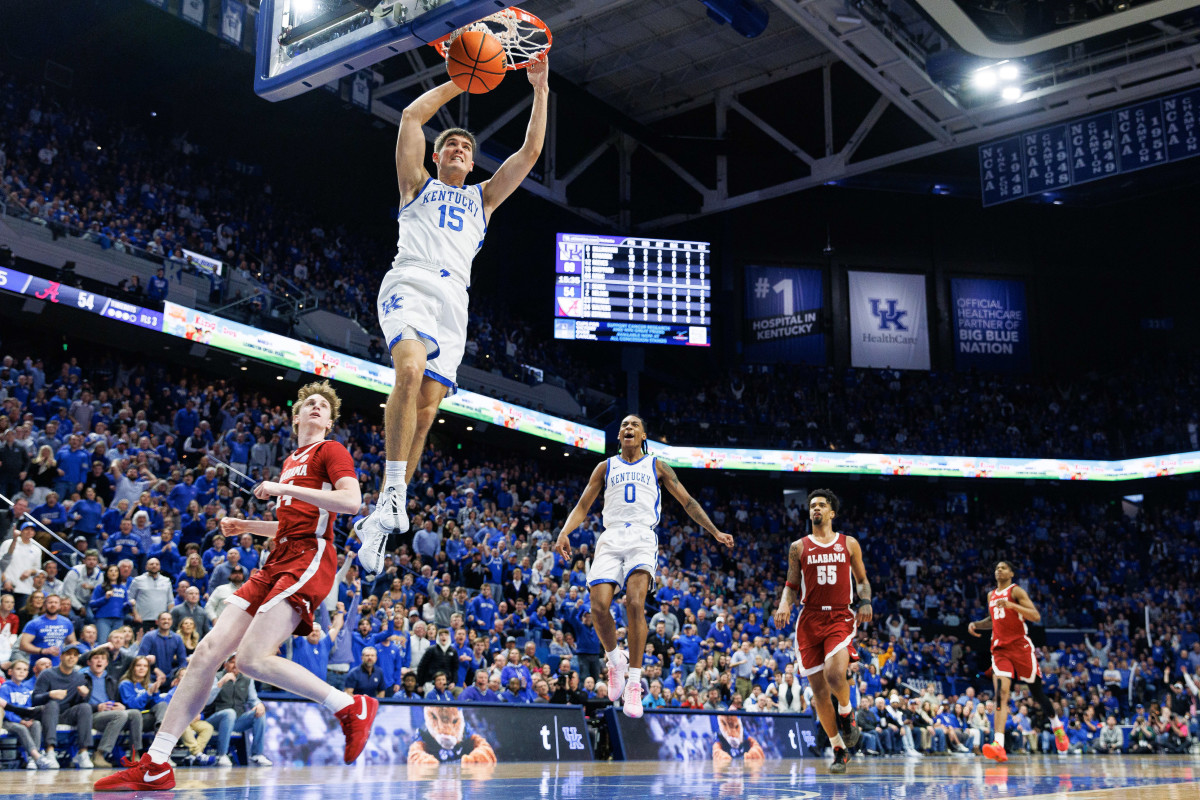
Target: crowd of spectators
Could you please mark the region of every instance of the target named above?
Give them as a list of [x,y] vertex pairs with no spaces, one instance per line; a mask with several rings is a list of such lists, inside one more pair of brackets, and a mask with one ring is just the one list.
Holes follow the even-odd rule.
[[[391,241],[384,233],[362,232],[321,220],[295,200],[276,196],[262,171],[211,153],[207,148],[63,94],[0,73],[0,180],[10,208],[63,231],[82,232],[102,245],[168,258],[166,276],[149,279],[145,287],[132,278],[125,289],[159,299],[185,248],[222,260],[261,286],[257,310],[269,316],[271,297],[302,291],[318,298],[322,307],[357,320],[369,331],[376,330],[374,303],[380,273],[391,260]],[[740,447],[986,456],[1110,459],[1200,449],[1200,419],[1196,415],[1199,369],[1193,358],[1159,365],[1133,384],[1119,371],[1042,378],[1038,377],[799,367],[745,368],[699,385],[673,381],[652,393],[653,434],[672,443]],[[585,387],[612,393],[615,374],[570,357],[562,344],[540,334],[527,317],[494,303],[474,302],[464,363],[533,382],[538,371],[554,377],[583,402]],[[378,340],[369,355],[380,362],[388,360]]]
[[[217,527],[223,516],[272,519],[273,505],[253,499],[227,464],[257,480],[271,475],[292,444],[286,399],[239,390],[235,382],[139,361],[132,367],[104,355],[50,362],[33,353],[0,359],[0,492],[16,504],[0,523],[3,593],[0,605],[0,663],[14,685],[25,668],[37,676],[30,693],[7,698],[9,725],[30,728],[11,708],[49,702],[36,680],[67,682],[68,644],[84,651],[72,674],[82,675],[107,652],[104,673],[120,680],[103,707],[85,713],[86,695],[66,688],[59,710],[83,730],[132,729],[131,715],[100,717],[110,711],[144,709],[143,731],[151,731],[165,696],[230,595],[268,555],[251,536],[227,542]],[[1107,716],[1124,725],[1146,721],[1159,750],[1190,746],[1198,732],[1192,697],[1200,653],[1195,617],[1200,519],[1192,505],[1126,516],[1103,505],[1030,496],[1020,508],[988,500],[968,511],[959,500],[865,487],[847,500],[838,528],[860,539],[875,591],[876,628],[862,632],[854,689],[862,723],[878,717],[863,752],[974,748],[988,740],[984,725],[990,694],[982,652],[964,634],[967,621],[981,618],[995,558],[1011,559],[1049,627],[1089,630],[1081,643],[1049,642],[1041,657],[1048,691],[1067,717],[1074,747],[1097,750]],[[285,646],[289,656],[347,690],[404,698],[577,703],[606,696],[599,643],[593,632],[584,575],[601,526],[596,514],[571,535],[575,556],[566,563],[549,548],[582,487],[586,470],[490,453],[429,449],[408,486],[412,535],[398,540],[380,576],[360,575],[351,544],[341,558],[337,587],[321,610],[322,628]],[[795,678],[790,635],[776,630],[771,616],[779,593],[787,542],[804,533],[803,509],[729,480],[692,487],[716,524],[738,540],[733,550],[721,550],[670,503],[664,510],[645,667],[646,705],[763,711],[803,710],[808,682]],[[367,513],[379,487],[383,435],[375,421],[350,411],[332,432],[355,456]],[[204,717],[216,732],[215,757],[228,758],[229,735],[249,731],[252,757],[262,706],[243,690]],[[1045,722],[1018,690],[1009,720],[1037,747]],[[42,724],[42,750],[27,753],[35,766],[53,752],[55,726]],[[128,704],[123,682],[143,679],[146,697]],[[100,759],[110,759],[115,733],[97,746]],[[625,607],[619,599],[612,609],[624,637]],[[137,657],[147,657],[148,672],[135,672]]]

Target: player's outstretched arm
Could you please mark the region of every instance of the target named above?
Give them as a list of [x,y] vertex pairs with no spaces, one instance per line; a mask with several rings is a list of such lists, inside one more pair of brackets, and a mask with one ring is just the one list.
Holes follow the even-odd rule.
[[657,476],[660,481],[682,505],[691,518],[707,531],[720,543],[726,546],[732,546],[734,540],[732,535],[720,531],[708,516],[699,502],[690,495],[679,480],[675,471],[670,465],[659,459],[656,463]]
[[519,150],[506,159],[490,180],[482,184],[485,218],[490,218],[492,212],[513,193],[530,172],[541,154],[546,127],[548,100],[548,58],[544,57],[525,69],[534,93],[533,105],[524,143]]
[[325,510],[337,513],[352,514],[357,513],[362,503],[361,492],[357,479],[353,477],[347,476],[338,480],[333,490],[312,489],[287,483],[267,481],[261,483],[252,491],[258,499],[266,500],[271,496],[290,496]]
[[986,630],[991,630],[993,625],[990,615],[982,620],[973,621],[968,624],[968,632],[973,636],[979,637],[981,634],[977,631]]
[[429,177],[424,166],[426,144],[423,127],[445,103],[462,93],[462,89],[449,81],[424,93],[403,110],[399,129],[395,156],[399,188],[404,204],[411,200]]
[[872,589],[867,575],[860,545],[855,537],[846,537],[851,557],[851,569],[855,582],[856,595],[859,599],[857,618],[858,624],[864,625],[873,619],[872,596]]
[[219,525],[221,533],[230,541],[244,533],[250,533],[251,535],[265,537],[269,539],[274,538],[278,529],[278,521],[247,520],[226,516],[221,519]]
[[802,577],[803,538],[794,542],[790,545],[788,555],[788,569],[784,587],[779,604],[774,615],[775,626],[778,631],[784,631],[790,620],[791,610],[792,605],[799,600],[797,595]]
[[568,516],[562,527],[554,548],[555,552],[562,556],[565,561],[569,561],[571,557],[571,546],[569,540],[569,534],[585,520],[590,509],[604,487],[604,482],[607,469],[607,461],[602,461],[595,467],[579,500]]

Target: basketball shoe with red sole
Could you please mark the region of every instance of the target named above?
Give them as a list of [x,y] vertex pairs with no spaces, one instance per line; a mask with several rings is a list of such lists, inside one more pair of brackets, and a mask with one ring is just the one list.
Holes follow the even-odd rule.
[[1067,753],[1069,748],[1069,739],[1065,729],[1061,726],[1054,729],[1054,734],[1056,749],[1058,753]]
[[1004,747],[996,743],[984,744],[981,749],[984,756],[992,760],[1002,763],[1007,761],[1008,757]]
[[95,792],[135,792],[168,790],[175,787],[175,778],[173,768],[168,764],[156,764],[152,762],[150,754],[146,753],[142,756],[141,760],[124,770],[97,780],[93,786]]
[[378,700],[369,696],[355,695],[351,704],[335,714],[342,726],[345,738],[344,763],[351,764],[358,758],[368,741],[379,706]]

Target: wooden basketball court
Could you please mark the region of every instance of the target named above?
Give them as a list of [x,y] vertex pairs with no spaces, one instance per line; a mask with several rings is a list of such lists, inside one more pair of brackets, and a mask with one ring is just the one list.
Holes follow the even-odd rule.
[[[1001,798],[1064,798],[1070,800],[1200,800],[1200,756],[1108,756],[1018,757],[1001,766],[977,757],[854,759],[846,776],[828,775],[825,763],[814,760],[780,761],[725,767],[694,763],[612,762],[574,765],[502,764],[486,767],[453,765],[436,768],[410,768],[406,766],[327,768],[293,767],[180,769],[175,790],[144,794],[155,798],[236,798],[240,800],[515,800],[611,800],[727,798],[798,800],[821,797],[854,800],[946,798],[957,800]],[[91,797],[90,782],[106,772],[65,770],[0,772],[0,796],[14,800]]]

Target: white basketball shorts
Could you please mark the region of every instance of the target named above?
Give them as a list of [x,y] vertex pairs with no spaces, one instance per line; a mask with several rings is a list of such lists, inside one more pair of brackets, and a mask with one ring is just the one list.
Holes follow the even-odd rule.
[[600,583],[613,583],[623,588],[630,574],[641,569],[651,576],[651,590],[653,590],[654,578],[657,567],[658,542],[654,529],[645,526],[622,524],[621,527],[609,528],[604,531],[598,540],[591,567],[587,575],[588,587]]
[[464,286],[447,272],[433,265],[405,263],[391,268],[384,276],[377,299],[377,311],[389,354],[395,344],[402,339],[415,339],[424,342],[428,358],[425,375],[447,386],[447,397],[456,391],[456,375],[465,349],[469,295]]

